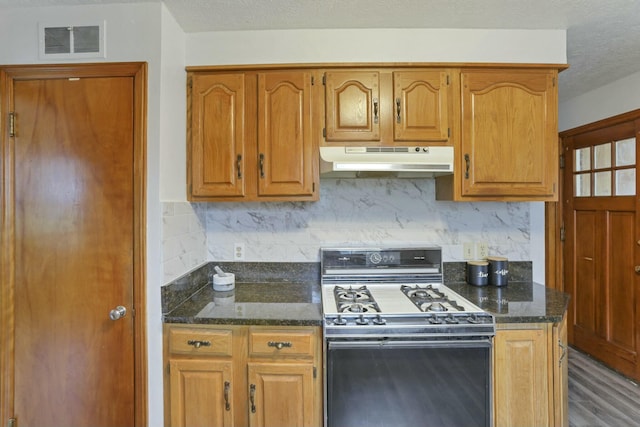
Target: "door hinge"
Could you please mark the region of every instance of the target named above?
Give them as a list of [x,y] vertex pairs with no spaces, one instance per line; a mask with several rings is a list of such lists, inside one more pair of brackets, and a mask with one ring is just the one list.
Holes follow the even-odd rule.
[[560,227],[560,241],[564,242],[566,237],[566,230],[564,224]]
[[317,369],[314,365],[313,370],[313,378],[317,378]]
[[9,136],[11,137],[15,137],[15,114],[14,112],[10,112],[9,115]]
[[565,165],[565,159],[564,154],[561,154],[560,157],[559,163],[559,167],[562,169],[564,169]]
[[449,127],[447,131],[448,133],[448,138],[452,137],[451,136],[451,130]]
[[312,86],[315,85],[315,77],[313,76],[311,76],[311,84]]
[[322,84],[325,85],[326,85],[326,74],[323,74],[322,80]]
[[313,182],[312,185],[312,193],[315,193],[316,189],[315,191],[315,182]]
[[450,84],[449,75],[447,75],[446,78],[446,84],[448,85]]
[[17,427],[16,420],[16,418],[9,418],[7,422],[7,427]]
[[326,128],[323,128],[323,129],[322,133],[324,138],[326,138]]

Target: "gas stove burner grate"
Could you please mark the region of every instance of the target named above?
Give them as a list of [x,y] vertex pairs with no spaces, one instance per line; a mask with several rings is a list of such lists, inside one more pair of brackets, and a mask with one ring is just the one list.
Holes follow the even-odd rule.
[[449,311],[449,308],[460,311],[465,311],[465,309],[454,300],[450,299],[446,294],[433,285],[427,285],[422,287],[418,285],[411,286],[407,285],[401,285],[401,291],[423,312],[442,312]]
[[334,289],[334,294],[339,314],[340,313],[378,313],[381,311],[377,303],[366,286],[361,286],[357,288],[336,286]]

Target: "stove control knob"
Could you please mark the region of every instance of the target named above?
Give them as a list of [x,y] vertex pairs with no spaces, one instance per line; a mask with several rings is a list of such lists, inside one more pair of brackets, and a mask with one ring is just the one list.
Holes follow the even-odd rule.
[[367,325],[369,323],[367,318],[366,320],[362,314],[361,314],[357,320],[356,318],[356,324],[361,325]]
[[446,317],[445,321],[450,324],[457,324],[459,323],[458,319],[457,319],[452,315],[448,315],[450,316]]
[[377,315],[373,320],[372,322],[376,325],[382,325],[386,324],[386,320],[384,319],[379,315]]
[[333,324],[336,325],[346,325],[347,323],[348,322],[344,319],[343,319],[341,315],[338,315],[336,319],[334,319]]

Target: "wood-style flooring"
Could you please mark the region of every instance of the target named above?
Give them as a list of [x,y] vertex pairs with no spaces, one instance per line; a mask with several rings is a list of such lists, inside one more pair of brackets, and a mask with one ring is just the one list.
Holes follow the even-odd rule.
[[569,427],[615,427],[640,426],[640,387],[628,379],[574,348],[569,349]]

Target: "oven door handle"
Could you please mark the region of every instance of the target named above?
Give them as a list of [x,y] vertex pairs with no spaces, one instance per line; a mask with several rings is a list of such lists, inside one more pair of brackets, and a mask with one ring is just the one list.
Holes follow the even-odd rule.
[[481,347],[492,347],[492,339],[458,340],[422,340],[418,341],[410,340],[382,340],[356,341],[328,341],[327,344],[328,349],[347,349],[370,348],[415,348],[436,347],[443,348],[472,347],[476,348]]

